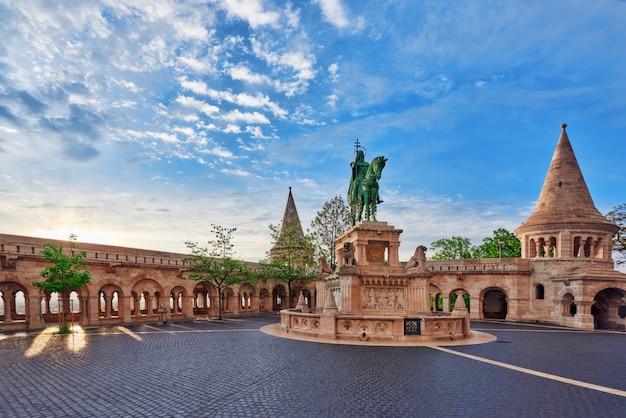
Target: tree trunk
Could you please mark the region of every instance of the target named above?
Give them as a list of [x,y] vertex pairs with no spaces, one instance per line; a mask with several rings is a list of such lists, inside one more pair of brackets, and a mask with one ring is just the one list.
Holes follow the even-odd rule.
[[223,295],[222,288],[220,287],[218,287],[218,319],[221,320],[222,320],[223,302]]

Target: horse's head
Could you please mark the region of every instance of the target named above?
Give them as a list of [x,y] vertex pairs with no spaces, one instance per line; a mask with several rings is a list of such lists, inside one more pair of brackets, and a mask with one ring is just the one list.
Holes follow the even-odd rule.
[[379,178],[382,171],[385,166],[386,162],[388,159],[383,156],[379,156],[374,159],[370,165],[371,167],[372,165],[372,169],[376,174]]

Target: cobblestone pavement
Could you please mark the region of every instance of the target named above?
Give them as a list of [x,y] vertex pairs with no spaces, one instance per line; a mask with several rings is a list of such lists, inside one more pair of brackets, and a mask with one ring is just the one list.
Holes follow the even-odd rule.
[[[606,390],[626,391],[626,334],[576,331],[561,328],[480,322],[472,323],[473,329],[496,335],[498,340],[488,344],[448,347],[448,351],[427,347],[376,347],[313,343],[273,337],[259,331],[262,326],[278,322],[278,315],[234,320],[192,322],[91,329],[79,334],[63,336],[37,332],[0,334],[0,416],[7,417],[321,417],[461,416],[526,417],[554,416],[583,417],[621,417],[626,415],[626,393],[610,394]],[[480,361],[490,360],[599,386],[591,389]]]

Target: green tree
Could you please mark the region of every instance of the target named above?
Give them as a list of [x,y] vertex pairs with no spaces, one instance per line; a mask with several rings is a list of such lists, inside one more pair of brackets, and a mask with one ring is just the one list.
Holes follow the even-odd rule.
[[333,269],[336,265],[336,259],[335,242],[345,231],[351,227],[350,210],[341,196],[337,196],[325,203],[312,222],[309,232],[309,236],[318,256],[323,256],[329,263]]
[[516,258],[521,257],[521,245],[519,240],[515,234],[503,228],[499,228],[493,232],[493,236],[489,237],[483,238],[483,243],[475,249],[474,255],[478,258]]
[[52,263],[52,266],[46,267],[39,275],[47,280],[32,283],[34,286],[39,287],[50,293],[57,292],[60,296],[60,301],[59,311],[61,315],[61,320],[59,325],[60,333],[69,333],[70,330],[67,324],[67,316],[66,301],[69,301],[69,291],[80,289],[91,281],[91,273],[87,271],[86,252],[82,251],[77,254],[68,255],[64,253],[62,247],[50,243],[45,245],[41,253],[48,262]]
[[606,216],[609,220],[616,224],[619,228],[612,241],[612,246],[615,266],[618,266],[626,264],[626,204],[621,204],[621,205],[614,207]]
[[225,228],[219,225],[212,224],[212,231],[215,235],[215,240],[208,240],[208,246],[201,246],[195,242],[185,242],[191,253],[183,259],[189,266],[188,274],[182,278],[198,281],[206,281],[214,285],[218,291],[218,318],[222,320],[223,306],[223,291],[225,287],[235,284],[251,283],[256,280],[252,269],[244,262],[233,258],[234,253],[232,239],[235,228]]
[[271,279],[282,282],[287,284],[288,292],[287,296],[289,307],[293,307],[292,286],[294,282],[298,281],[307,282],[311,280],[316,276],[314,258],[314,247],[311,241],[310,237],[304,235],[301,227],[298,222],[283,222],[282,226],[269,225],[273,246],[266,259],[259,262],[259,267],[258,274]]
[[457,236],[453,236],[450,238],[443,238],[435,241],[430,244],[430,249],[434,250],[435,254],[431,258],[434,260],[452,260],[470,258],[474,258],[473,252],[476,248],[472,246],[470,238]]

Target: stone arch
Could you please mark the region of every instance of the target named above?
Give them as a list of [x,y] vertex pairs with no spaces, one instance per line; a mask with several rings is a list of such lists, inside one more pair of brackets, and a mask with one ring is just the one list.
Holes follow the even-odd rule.
[[281,285],[277,285],[273,288],[272,295],[272,311],[278,311],[282,309],[285,309],[288,304],[287,297],[287,293],[285,287]]
[[194,315],[214,317],[219,315],[219,303],[217,287],[207,281],[201,281],[196,284],[193,290],[194,299],[193,304],[193,311]]
[[561,300],[561,314],[564,316],[575,316],[578,310],[575,298],[573,294],[568,292],[564,294]]
[[233,312],[237,310],[237,302],[235,293],[231,287],[226,287],[222,289],[223,308],[223,312]]
[[176,315],[183,314],[185,310],[184,307],[184,302],[187,292],[185,288],[181,286],[175,286],[170,292],[169,298],[169,302],[165,306],[169,308],[170,315]]
[[508,297],[506,291],[499,287],[490,287],[483,290],[480,297],[482,309],[482,319],[498,319],[505,320],[508,312]]
[[594,303],[591,308],[591,313],[594,317],[594,329],[614,329],[624,330],[626,326],[626,291],[618,288],[606,288],[596,293],[594,299]]
[[536,283],[534,287],[534,298],[537,299],[543,300],[545,297],[545,289],[544,285],[540,283]]
[[118,286],[113,284],[108,284],[101,287],[98,291],[98,316],[101,318],[120,317],[120,312],[124,312],[123,293],[122,289]]
[[74,288],[66,291],[64,295],[60,295],[56,292],[51,292],[41,289],[39,294],[41,314],[45,322],[59,322],[61,314],[65,314],[66,320],[83,322],[87,320],[87,304],[89,293],[87,287],[79,288]]
[[159,304],[163,302],[163,287],[156,281],[149,278],[144,278],[135,283],[131,292],[131,315],[137,318],[144,316],[147,317],[158,315]]
[[262,311],[270,311],[272,308],[272,298],[268,289],[266,288],[262,288],[259,293],[260,305],[261,312]]
[[2,309],[2,313],[0,316],[0,322],[7,324],[17,321],[29,323],[30,321],[30,310],[28,304],[29,296],[25,287],[18,283],[8,281],[0,283],[0,289]]
[[529,258],[533,258],[537,257],[537,244],[534,238],[531,238],[529,242]]
[[430,308],[431,311],[443,311],[443,293],[440,288],[435,285],[431,283],[429,286],[429,290]]
[[460,288],[457,288],[450,292],[449,295],[450,306],[450,310],[451,312],[454,308],[458,299],[459,294],[463,295],[463,298],[465,305],[469,313],[470,307],[470,295],[468,291],[464,289]]
[[255,303],[256,301],[256,292],[253,286],[249,284],[243,284],[239,289],[239,296],[240,310],[243,312],[257,311],[257,307]]

